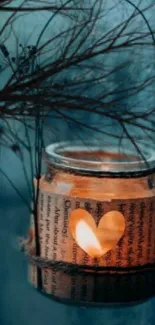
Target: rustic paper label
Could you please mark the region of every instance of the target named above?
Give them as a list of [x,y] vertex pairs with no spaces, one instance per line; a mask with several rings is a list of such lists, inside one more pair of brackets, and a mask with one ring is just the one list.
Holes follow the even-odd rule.
[[[58,194],[54,194],[41,190],[39,200],[38,215],[39,231],[41,251],[41,256],[51,260],[69,262],[76,264],[116,267],[129,267],[143,265],[155,262],[155,202],[154,198],[126,199],[115,199],[102,201],[66,196]],[[78,246],[75,240],[72,236],[69,229],[69,220],[71,211],[79,208],[85,209],[92,215],[97,226],[103,215],[111,211],[118,211],[122,213],[125,219],[125,230],[124,234],[115,247],[97,260],[93,259]],[[60,271],[56,271],[47,269],[42,269],[42,281],[43,291],[58,297],[71,299],[73,300],[92,301],[97,282],[103,280],[96,280],[96,276],[68,275]],[[30,281],[35,287],[37,282],[36,273],[36,267],[30,266]]]

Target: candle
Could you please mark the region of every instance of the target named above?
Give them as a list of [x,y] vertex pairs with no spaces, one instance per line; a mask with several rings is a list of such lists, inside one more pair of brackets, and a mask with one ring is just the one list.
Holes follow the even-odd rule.
[[116,245],[119,240],[123,235],[125,228],[125,220],[123,215],[117,211],[113,211],[106,214],[101,218],[98,227],[96,227],[95,221],[91,214],[86,211],[87,210],[81,209],[76,209],[71,212],[69,220],[69,228],[78,245],[90,256],[93,258],[98,258],[102,256]]
[[[48,164],[47,174],[42,177],[40,183],[40,196],[38,210],[39,234],[41,253],[41,257],[49,260],[60,261],[78,266],[83,266],[84,276],[77,272],[73,274],[47,269],[42,269],[42,291],[62,301],[69,301],[77,303],[98,303],[132,301],[140,300],[152,295],[154,274],[148,272],[145,277],[140,273],[147,265],[155,263],[155,243],[154,239],[155,227],[155,198],[154,175],[151,169],[146,169],[142,162],[136,161],[134,156],[129,154],[130,161],[123,164],[124,156],[114,155],[112,150],[103,153],[102,163],[99,159],[99,152],[94,150],[91,155],[87,152],[81,152],[77,147],[70,151],[60,146],[60,152],[57,153],[58,147],[50,146],[46,149],[46,157]],[[30,281],[36,287],[36,267],[30,267]],[[146,286],[146,278],[149,274],[150,286]],[[99,271],[95,271],[97,266]],[[135,290],[131,289],[134,285]]]

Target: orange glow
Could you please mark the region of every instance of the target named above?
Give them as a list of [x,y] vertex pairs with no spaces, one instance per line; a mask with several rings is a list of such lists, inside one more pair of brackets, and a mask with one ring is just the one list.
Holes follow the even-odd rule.
[[72,235],[79,247],[85,251],[90,257],[95,258],[99,258],[103,256],[107,252],[115,247],[123,235],[125,230],[125,219],[123,215],[118,211],[112,211],[108,212],[102,216],[99,222],[98,226],[96,226],[95,220],[91,214],[87,211],[83,209],[79,208],[72,211],[70,215],[69,224],[69,228]]
[[80,220],[77,224],[75,232],[75,235],[77,244],[93,258],[100,257],[103,255],[103,251],[101,246],[95,234],[85,221]]

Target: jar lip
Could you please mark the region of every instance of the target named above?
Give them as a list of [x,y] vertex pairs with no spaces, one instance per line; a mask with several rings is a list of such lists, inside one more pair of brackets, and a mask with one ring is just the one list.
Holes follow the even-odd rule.
[[[64,142],[56,143],[48,145],[45,150],[45,160],[54,167],[60,169],[68,170],[68,172],[76,173],[86,175],[95,175],[100,177],[109,175],[116,176],[126,176],[124,177],[136,176],[134,177],[144,174],[149,174],[154,171],[155,167],[155,151],[147,145],[143,145],[142,149],[142,153],[144,158],[143,160],[132,150],[126,149],[123,153],[119,151],[117,145],[110,145],[105,143],[98,145],[92,142],[86,141],[83,143],[79,141],[66,141]],[[87,159],[79,156],[82,155],[88,156]],[[97,159],[97,154],[100,159]]]

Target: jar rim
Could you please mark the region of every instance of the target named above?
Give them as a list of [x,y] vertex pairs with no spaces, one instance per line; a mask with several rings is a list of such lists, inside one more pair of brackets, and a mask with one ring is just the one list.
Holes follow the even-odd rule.
[[85,175],[92,175],[100,177],[104,176],[125,177],[136,177],[140,176],[154,172],[155,168],[155,151],[147,145],[142,145],[142,151],[143,159],[137,154],[131,149],[127,149],[123,152],[118,150],[118,146],[105,143],[98,145],[92,142],[86,141],[83,143],[79,141],[66,141],[64,142],[56,143],[48,145],[45,150],[45,160],[54,167],[60,169],[66,170],[73,173]]

